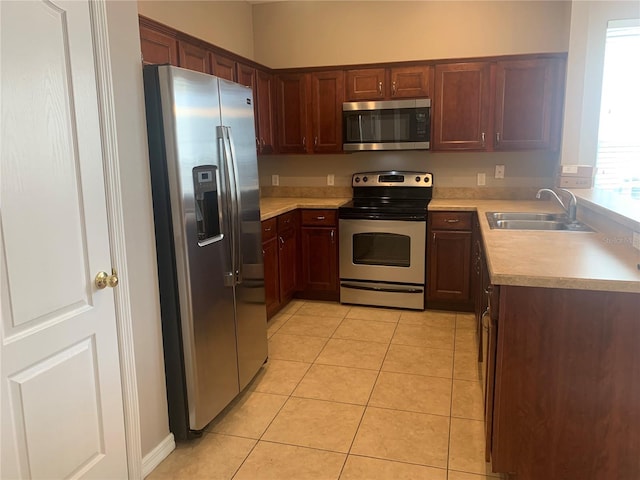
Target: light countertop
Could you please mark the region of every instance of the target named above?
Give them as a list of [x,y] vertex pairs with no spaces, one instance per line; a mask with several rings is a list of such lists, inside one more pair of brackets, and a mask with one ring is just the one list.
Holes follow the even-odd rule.
[[485,213],[499,211],[536,212],[562,212],[555,203],[535,201],[434,199],[429,205],[429,211],[463,210],[478,212],[480,229],[491,280],[495,285],[507,285],[631,292],[640,292],[640,251],[633,248],[618,237],[602,232],[535,231],[490,229]]
[[[561,212],[560,206],[552,202],[538,201],[458,199],[432,199],[429,205],[429,211],[477,211],[485,254],[492,284],[505,285],[629,292],[640,292],[640,252],[618,237],[601,232],[534,231],[490,229],[485,212],[503,211],[526,212]],[[261,199],[261,221],[298,208],[337,208],[350,200],[349,198],[303,198],[267,197]]]
[[261,221],[280,215],[299,208],[322,209],[336,209],[351,200],[351,198],[317,198],[295,197],[263,197],[260,201]]

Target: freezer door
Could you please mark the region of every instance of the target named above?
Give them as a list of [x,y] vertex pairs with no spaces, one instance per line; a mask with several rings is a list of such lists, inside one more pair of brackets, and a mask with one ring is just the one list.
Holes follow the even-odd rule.
[[236,219],[238,246],[236,281],[236,321],[238,356],[239,381],[241,391],[254,376],[267,357],[266,311],[265,307],[263,258],[262,254],[258,174],[255,141],[253,98],[251,89],[231,82],[219,79],[222,123],[228,134],[228,151],[232,160],[233,187],[237,203],[237,215]]
[[221,162],[221,144],[217,134],[220,118],[218,82],[215,77],[168,66],[159,67],[167,167],[170,195],[181,325],[190,430],[201,430],[239,393],[236,341],[236,328],[234,320],[234,294],[231,279],[230,224],[227,213],[230,209],[225,167]]

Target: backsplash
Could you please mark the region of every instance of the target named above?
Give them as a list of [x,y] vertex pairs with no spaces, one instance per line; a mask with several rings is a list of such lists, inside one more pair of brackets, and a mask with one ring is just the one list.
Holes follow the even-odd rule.
[[[261,155],[258,160],[260,187],[272,187],[272,175],[278,175],[280,187],[327,187],[327,175],[334,174],[334,187],[351,187],[351,175],[356,172],[384,170],[401,170],[428,171],[434,174],[434,188],[463,188],[472,191],[486,190],[486,192],[478,192],[479,197],[464,197],[468,198],[492,198],[495,193],[492,189],[531,188],[553,187],[558,164],[558,152],[460,152],[435,153],[428,151],[387,152],[362,152],[350,154],[318,155]],[[495,165],[505,165],[505,179],[494,179]],[[486,185],[477,186],[477,175],[480,173],[485,175]]]

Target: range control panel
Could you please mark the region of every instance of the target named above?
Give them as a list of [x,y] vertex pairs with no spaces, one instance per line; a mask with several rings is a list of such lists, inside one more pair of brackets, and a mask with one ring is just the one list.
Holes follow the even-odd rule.
[[431,173],[424,172],[404,171],[388,171],[384,172],[365,172],[355,173],[352,178],[352,187],[378,187],[382,186],[387,187],[432,187],[433,177]]

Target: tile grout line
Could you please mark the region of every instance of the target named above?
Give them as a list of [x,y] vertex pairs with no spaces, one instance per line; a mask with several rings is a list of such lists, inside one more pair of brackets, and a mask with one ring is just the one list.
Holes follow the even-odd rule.
[[376,387],[381,372],[389,350],[391,345],[391,341],[396,331],[399,324],[399,317],[396,323],[394,328],[386,350],[381,362],[374,382],[366,402],[364,406],[362,414],[355,431],[353,438],[351,442],[344,461],[339,473],[337,480],[339,480],[343,473],[348,459],[351,454],[352,448],[365,415],[371,398]]

